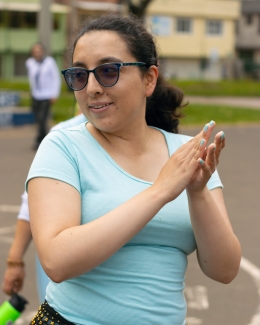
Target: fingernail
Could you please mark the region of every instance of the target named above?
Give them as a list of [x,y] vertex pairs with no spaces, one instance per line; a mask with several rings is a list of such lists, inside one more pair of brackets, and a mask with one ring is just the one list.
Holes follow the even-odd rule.
[[215,150],[216,149],[216,145],[214,145],[213,150]]
[[225,134],[222,130],[222,134],[220,138],[222,141],[225,137]]
[[208,126],[207,123],[204,127],[203,131],[206,132],[208,130]]
[[200,146],[203,146],[205,142],[205,140],[203,138],[200,143]]
[[211,120],[209,124],[211,126],[213,126],[215,123],[215,121]]
[[204,162],[200,157],[199,163],[202,165],[204,164]]

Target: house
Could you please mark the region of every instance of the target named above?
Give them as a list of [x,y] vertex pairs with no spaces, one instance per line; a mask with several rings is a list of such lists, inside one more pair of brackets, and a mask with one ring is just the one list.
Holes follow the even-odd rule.
[[242,60],[244,68],[246,75],[256,78],[260,78],[260,0],[243,0],[241,8],[241,16],[237,24],[236,34],[236,49],[238,57]]
[[235,29],[236,23],[240,16],[240,0],[153,0],[149,6],[147,12],[146,22],[151,30],[157,38],[157,44],[159,49],[161,69],[166,76],[181,79],[208,79],[217,80],[222,78],[224,74],[225,61],[235,56]]
[[[8,80],[13,79],[25,79],[27,75],[25,64],[25,60],[29,57],[32,44],[39,41],[38,22],[38,16],[41,9],[41,0],[2,0],[0,3],[0,78]],[[88,16],[101,13],[109,9],[117,9],[118,0],[89,0],[52,0],[50,6],[52,17],[52,31],[50,37],[50,52],[57,62],[61,70],[64,66],[64,51],[70,41],[72,27],[76,29],[82,19]]]
[[[153,0],[147,8],[146,21],[148,27],[155,36],[159,50],[161,71],[168,77],[183,79],[221,79],[225,73],[225,63],[235,56],[235,25],[240,15],[240,0]],[[26,78],[26,73],[24,63],[29,54],[30,46],[38,40],[37,19],[41,7],[40,0],[0,0],[0,79]],[[71,41],[73,32],[84,18],[104,12],[109,9],[124,10],[119,0],[52,0],[51,8],[53,24],[50,49],[60,68],[64,68],[63,55],[64,50]]]
[[[5,0],[0,2],[0,78],[4,79],[25,78],[26,72],[24,63],[29,54],[32,44],[38,41],[37,20],[37,15],[40,9],[40,0],[25,0],[27,1],[17,0],[13,1]],[[69,10],[69,7],[61,4],[51,3],[52,20],[53,24],[51,38],[51,51],[59,66],[62,66],[62,58],[64,49],[66,45],[66,16]]]

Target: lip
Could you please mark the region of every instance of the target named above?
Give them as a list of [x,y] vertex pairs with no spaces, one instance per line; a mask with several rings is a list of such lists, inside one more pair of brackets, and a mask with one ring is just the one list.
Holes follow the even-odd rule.
[[88,104],[88,107],[92,112],[97,113],[101,113],[105,111],[110,108],[113,103],[114,102],[96,102],[98,103],[94,103]]

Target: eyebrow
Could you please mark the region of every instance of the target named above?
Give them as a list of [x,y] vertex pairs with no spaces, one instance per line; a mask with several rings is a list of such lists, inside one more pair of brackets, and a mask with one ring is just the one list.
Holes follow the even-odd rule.
[[[123,61],[115,57],[105,57],[101,59],[97,62],[97,66],[101,64],[107,63],[118,62],[120,63],[123,62]],[[84,63],[79,61],[75,61],[72,66],[75,67],[80,67],[87,68],[87,67]]]

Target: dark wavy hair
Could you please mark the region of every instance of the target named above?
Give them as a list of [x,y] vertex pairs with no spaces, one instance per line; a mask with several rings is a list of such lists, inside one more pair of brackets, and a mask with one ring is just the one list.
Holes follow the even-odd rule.
[[[73,53],[79,39],[85,34],[92,31],[111,31],[116,32],[127,45],[129,52],[135,57],[137,61],[147,63],[147,67],[138,67],[144,73],[144,69],[148,69],[152,65],[158,66],[158,57],[157,50],[154,38],[146,29],[141,21],[137,18],[133,16],[123,16],[118,13],[107,13],[107,14],[94,18],[83,23],[80,29],[72,47],[69,52],[70,59],[72,62]],[[183,98],[183,92],[179,89],[167,83],[163,76],[159,73],[155,89],[152,95],[147,98],[146,109],[146,121],[149,126],[157,127],[169,132],[178,133],[179,118],[183,117],[181,110]]]

